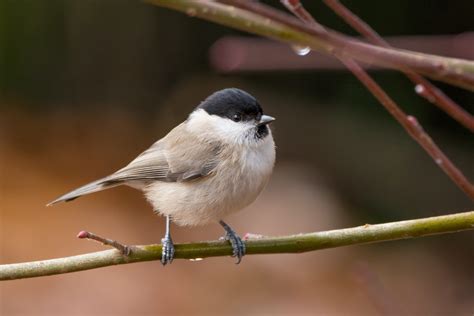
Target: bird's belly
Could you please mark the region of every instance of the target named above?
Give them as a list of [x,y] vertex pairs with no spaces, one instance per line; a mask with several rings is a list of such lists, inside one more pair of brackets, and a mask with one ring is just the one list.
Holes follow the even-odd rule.
[[266,184],[268,177],[256,181],[250,176],[237,179],[219,177],[218,174],[206,178],[189,182],[173,183],[157,182],[151,185],[145,190],[147,198],[151,203],[156,211],[163,215],[169,215],[176,224],[181,225],[201,225],[216,221],[231,213],[238,211],[253,202]]
[[275,161],[271,159],[267,164],[256,166],[249,164],[236,164],[232,166],[219,166],[213,174],[207,177],[187,182],[156,182],[150,185],[144,190],[147,198],[153,206],[155,211],[165,216],[169,215],[177,225],[201,225],[217,221],[229,214],[244,208],[255,200],[268,181]]

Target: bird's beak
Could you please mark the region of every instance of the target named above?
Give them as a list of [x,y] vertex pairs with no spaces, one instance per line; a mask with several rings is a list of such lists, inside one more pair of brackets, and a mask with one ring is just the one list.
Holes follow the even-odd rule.
[[267,125],[268,124],[274,121],[275,119],[276,118],[266,115],[262,115],[260,120],[257,124],[257,126]]

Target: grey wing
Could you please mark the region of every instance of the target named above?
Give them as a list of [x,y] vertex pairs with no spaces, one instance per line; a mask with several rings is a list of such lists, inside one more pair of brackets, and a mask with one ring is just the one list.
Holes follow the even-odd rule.
[[180,182],[192,180],[207,176],[215,169],[219,162],[218,155],[220,151],[220,147],[211,143],[204,143],[189,134],[185,134],[178,137],[172,131],[163,139],[155,143],[147,150],[140,155],[128,165],[110,176],[108,180],[111,182],[141,182],[146,183],[151,181]]
[[64,201],[66,202],[71,201],[81,196],[100,191],[120,185],[125,184],[137,183],[141,185],[145,184],[151,180],[157,180],[166,179],[169,170],[167,161],[160,153],[158,149],[159,145],[159,142],[157,142],[123,169],[121,169],[113,174],[80,187],[61,196],[46,205],[50,205]]
[[109,181],[116,182],[138,181],[157,180],[161,180],[165,181],[169,173],[169,164],[160,145],[160,141],[159,141],[153,145],[125,167],[116,172],[108,177]]
[[177,182],[188,181],[201,178],[210,175],[219,163],[219,155],[221,148],[214,143],[203,142],[196,137],[186,132],[182,124],[174,129],[164,138],[154,144],[147,150],[140,155],[128,165],[109,176],[85,185],[61,196],[47,205],[49,205],[64,201],[70,201],[84,195],[103,190],[123,184],[137,185],[140,187],[154,181]]

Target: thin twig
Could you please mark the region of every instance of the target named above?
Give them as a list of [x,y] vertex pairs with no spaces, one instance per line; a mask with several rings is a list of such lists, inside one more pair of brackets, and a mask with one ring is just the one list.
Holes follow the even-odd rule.
[[333,55],[333,51],[336,50],[357,60],[382,67],[400,70],[410,69],[433,79],[444,81],[457,86],[474,91],[474,62],[461,59],[444,57],[398,49],[386,48],[366,43],[330,30],[326,32],[320,32],[285,13],[254,1],[242,0],[190,1],[160,0],[143,0],[149,3],[177,10],[192,16],[198,17],[234,28],[289,43],[308,46],[315,50],[324,52]]
[[126,256],[130,255],[131,251],[131,247],[125,245],[115,240],[105,238],[90,232],[86,231],[82,231],[78,233],[77,238],[82,239],[87,239],[97,241],[105,245],[107,245],[117,249],[118,250],[124,255]]
[[[426,133],[418,122],[415,117],[406,115],[400,108],[385,92],[354,60],[346,57],[338,57],[346,66],[366,87],[384,106],[419,144],[423,147],[434,160],[448,175],[470,198],[474,200],[474,187],[460,171],[439,148],[433,141],[430,136]],[[300,19],[309,24],[315,26],[320,30],[324,29],[305,9],[299,0],[282,0],[283,4]]]
[[[474,211],[420,219],[372,225],[366,225],[350,228],[280,237],[266,237],[258,239],[245,240],[247,255],[260,254],[293,253],[300,253],[323,249],[352,245],[421,237],[430,235],[450,233],[474,229]],[[40,261],[0,265],[0,280],[10,280],[43,276],[74,272],[115,265],[155,260],[161,260],[161,245],[147,245],[143,246],[133,246],[133,250],[129,256],[125,256],[119,251],[115,249],[69,257]],[[210,241],[206,242],[183,244],[175,244],[175,259],[191,259],[224,256],[231,256],[232,248],[227,241]]]
[[383,105],[396,119],[402,125],[412,138],[420,144],[436,163],[451,179],[467,196],[474,200],[474,187],[464,175],[451,161],[424,130],[415,117],[406,115],[390,97],[386,93],[368,74],[362,67],[351,59],[340,59],[347,67]]
[[[423,77],[412,71],[411,70],[401,71],[416,85],[415,89],[416,93],[435,105],[460,123],[472,132],[474,132],[474,116],[473,116],[462,108],[441,90],[436,87]],[[376,45],[388,48],[392,46],[386,41],[373,29],[364,21],[352,12],[339,1],[337,0],[322,0],[329,7],[348,24],[371,42]]]
[[[406,115],[401,109],[362,67],[355,61],[351,58],[337,54],[337,56],[344,64],[364,85],[398,122],[402,125],[412,138],[418,142],[432,158],[435,162],[451,179],[467,196],[474,200],[474,187],[464,175],[450,160],[434,142],[430,136],[426,133],[415,117]],[[303,6],[299,0],[282,0],[281,2],[287,7],[289,11],[306,23],[314,26],[320,30],[324,30],[324,26],[321,26]]]
[[313,16],[305,9],[300,0],[281,0],[281,3],[291,12],[297,17],[304,22],[312,26],[317,29],[318,29],[319,32],[327,32],[327,30],[313,18]]

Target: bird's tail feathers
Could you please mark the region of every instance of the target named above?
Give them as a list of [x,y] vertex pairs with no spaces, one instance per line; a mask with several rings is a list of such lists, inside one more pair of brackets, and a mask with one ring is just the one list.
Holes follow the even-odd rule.
[[60,202],[66,202],[71,201],[81,196],[99,191],[114,187],[122,184],[124,182],[112,181],[107,177],[90,183],[76,189],[70,192],[63,195],[49,203],[48,202],[47,207]]

